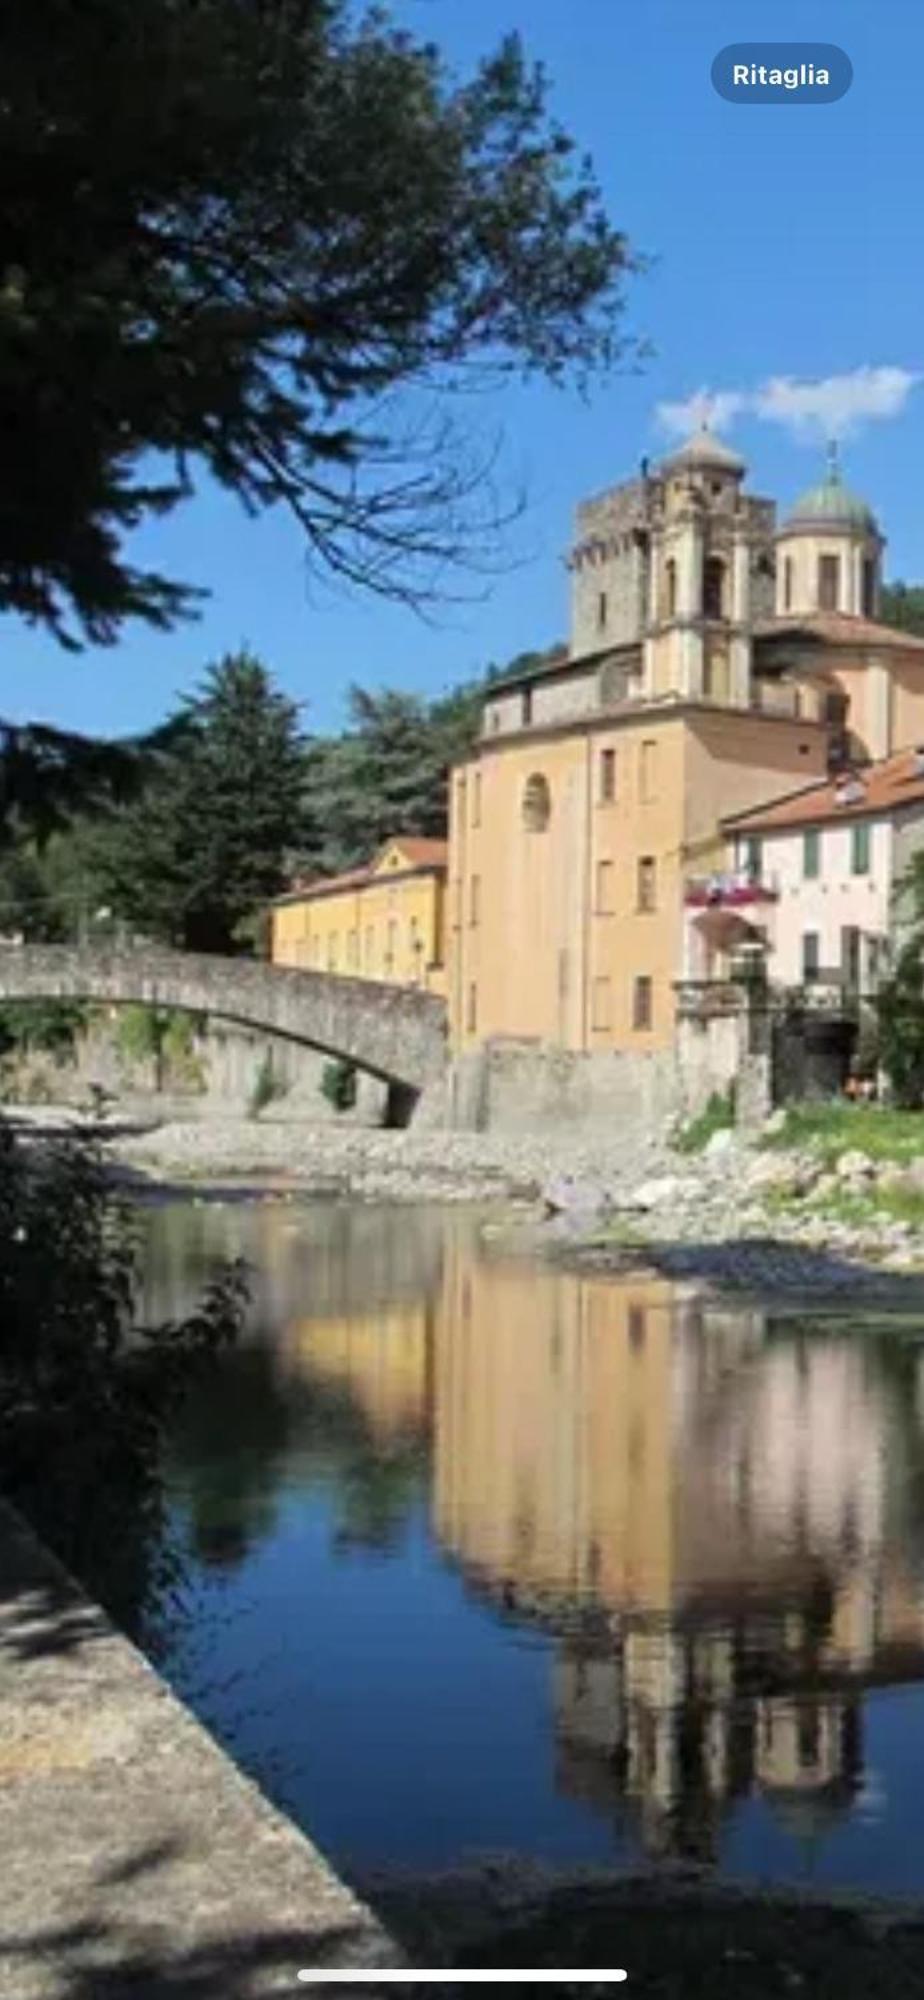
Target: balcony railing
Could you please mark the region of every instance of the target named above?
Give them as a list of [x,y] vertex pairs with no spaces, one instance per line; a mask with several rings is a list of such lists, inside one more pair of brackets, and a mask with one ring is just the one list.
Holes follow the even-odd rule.
[[774,875],[757,878],[747,871],[717,873],[707,876],[688,878],[685,884],[684,898],[687,906],[693,908],[719,907],[733,909],[776,901],[780,894],[778,878]]

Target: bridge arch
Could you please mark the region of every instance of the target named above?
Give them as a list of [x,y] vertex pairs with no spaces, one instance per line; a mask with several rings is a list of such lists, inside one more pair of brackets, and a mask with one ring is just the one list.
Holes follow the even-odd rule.
[[446,1066],[446,1007],[441,998],[411,989],[317,972],[277,967],[262,961],[178,952],[155,947],[103,951],[78,946],[0,946],[0,1002],[56,999],[149,1005],[201,1014],[308,1046],[355,1065],[416,1096],[441,1077]]

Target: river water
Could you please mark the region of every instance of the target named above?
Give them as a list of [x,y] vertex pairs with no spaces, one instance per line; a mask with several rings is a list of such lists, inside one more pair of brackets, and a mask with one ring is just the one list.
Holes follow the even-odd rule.
[[913,1892],[924,1888],[919,1826],[924,1777],[924,1330],[779,1316],[735,1304],[714,1305],[665,1280],[575,1275],[504,1254],[481,1214],[409,1207],[181,1202],[148,1213],[147,1311],[168,1317],[190,1305],[215,1260],[242,1253],[253,1265],[253,1306],[246,1336],[188,1407],[170,1453],[172,1519],[188,1560],[189,1584],[164,1642],[162,1670],[238,1760],[349,1875],[385,1868],[434,1869],[504,1854],[565,1866],[692,1858],[728,1873]]

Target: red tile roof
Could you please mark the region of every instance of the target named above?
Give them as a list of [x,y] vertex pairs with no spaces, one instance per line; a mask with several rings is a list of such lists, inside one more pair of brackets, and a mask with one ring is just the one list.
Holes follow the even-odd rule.
[[382,856],[389,848],[398,847],[407,860],[411,869],[446,868],[448,864],[448,842],[442,839],[396,835],[385,841],[372,862],[362,867],[334,876],[297,879],[285,894],[273,899],[277,903],[284,904],[364,887],[374,880],[388,879],[377,876],[375,871]]
[[898,628],[869,619],[831,612],[817,612],[803,615],[786,615],[760,621],[754,627],[756,638],[767,638],[805,635],[833,646],[851,646],[865,648],[889,647],[924,652],[924,638]]
[[913,804],[924,804],[924,753],[908,747],[890,757],[835,778],[806,787],[779,800],[723,820],[722,825],[728,832],[769,832],[876,815],[885,817]]
[[444,839],[396,835],[386,842],[380,852],[384,852],[386,847],[397,846],[415,866],[448,866],[448,841]]

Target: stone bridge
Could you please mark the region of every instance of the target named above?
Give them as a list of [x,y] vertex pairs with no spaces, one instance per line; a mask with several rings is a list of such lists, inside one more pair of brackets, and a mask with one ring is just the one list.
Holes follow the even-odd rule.
[[261,961],[180,952],[148,947],[107,951],[75,947],[0,945],[0,1002],[59,999],[159,1006],[220,1018],[246,1028],[304,1044],[347,1061],[416,1096],[443,1076],[446,1065],[446,1007],[439,997],[406,988],[328,974],[277,967]]

